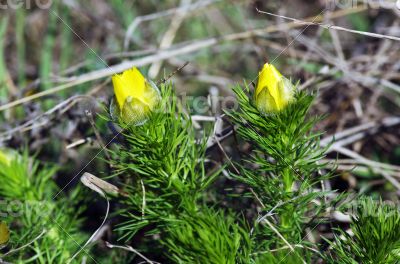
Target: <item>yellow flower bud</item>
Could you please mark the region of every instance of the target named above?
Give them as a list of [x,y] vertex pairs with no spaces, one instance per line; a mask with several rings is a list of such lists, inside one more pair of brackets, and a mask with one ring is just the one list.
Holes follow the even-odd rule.
[[3,222],[0,222],[0,249],[6,245],[9,240],[10,236],[10,233],[7,224]]
[[256,106],[259,111],[263,113],[269,113],[278,112],[282,110],[293,100],[294,96],[294,87],[291,82],[287,79],[271,64],[266,63],[263,68],[259,74],[259,76],[254,98]]
[[151,82],[147,81],[137,68],[135,66],[134,68],[127,70],[120,74],[115,74],[112,78],[116,99],[122,120],[133,125],[138,125],[142,124],[147,120],[148,116],[154,109],[160,100],[160,95],[156,86]]
[[12,160],[16,157],[16,153],[15,153],[8,149],[0,149],[0,163],[5,165],[9,166]]

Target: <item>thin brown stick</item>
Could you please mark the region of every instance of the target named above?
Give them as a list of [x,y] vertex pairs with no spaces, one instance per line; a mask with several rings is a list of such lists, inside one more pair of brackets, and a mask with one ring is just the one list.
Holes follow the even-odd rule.
[[[101,149],[105,149],[105,145],[102,137],[99,131],[96,126],[92,112],[90,110],[86,110],[86,114],[88,118],[90,125],[91,125],[96,137],[98,142]],[[105,151],[105,154],[108,160],[111,161],[112,160],[111,157],[107,151]],[[112,163],[110,161],[110,166],[112,167]]]
[[124,246],[114,245],[106,241],[106,245],[107,247],[112,249],[113,248],[117,248],[132,252],[136,254],[146,261],[146,262],[150,264],[154,264],[158,262],[156,262],[152,261],[146,257],[138,251],[130,246]]
[[362,35],[375,38],[386,39],[397,41],[400,41],[400,38],[395,36],[385,35],[381,34],[362,31],[350,29],[342,27],[329,24],[325,24],[317,22],[312,22],[301,20],[294,18],[280,15],[256,9],[258,13],[265,14],[285,19],[292,21],[301,25],[314,26],[319,26],[328,29],[333,29],[335,30],[348,32]]

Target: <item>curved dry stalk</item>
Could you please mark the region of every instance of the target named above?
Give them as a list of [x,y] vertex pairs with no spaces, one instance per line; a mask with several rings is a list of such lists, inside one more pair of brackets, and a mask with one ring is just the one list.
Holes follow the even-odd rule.
[[[14,249],[11,250],[7,252],[3,255],[1,256],[4,257],[10,255],[27,247],[41,238],[41,237],[48,231],[44,229],[41,233],[30,242],[18,248]],[[0,258],[0,263],[2,263],[1,260]]]
[[88,173],[86,173],[82,176],[81,180],[84,184],[84,185],[98,193],[104,198],[106,199],[107,203],[107,207],[105,216],[100,226],[99,227],[92,235],[83,246],[81,246],[79,250],[68,260],[68,264],[72,262],[89,243],[91,243],[104,226],[109,214],[110,207],[110,203],[108,197],[106,196],[106,192],[113,192],[111,193],[117,192],[118,194],[118,188],[100,179],[98,179],[99,182],[101,186],[96,185],[91,183],[86,180],[87,178]]
[[152,261],[139,252],[137,250],[130,246],[124,246],[114,245],[106,241],[106,246],[112,249],[113,248],[117,248],[122,249],[127,251],[132,252],[136,254],[145,260],[147,263],[152,264],[160,264],[157,262]]

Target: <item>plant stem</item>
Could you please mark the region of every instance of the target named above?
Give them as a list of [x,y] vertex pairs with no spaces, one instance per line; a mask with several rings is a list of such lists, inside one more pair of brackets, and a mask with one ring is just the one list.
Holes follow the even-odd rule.
[[[284,187],[286,195],[285,196],[285,201],[291,199],[292,193],[292,189],[294,178],[290,168],[286,167],[282,172],[283,178]],[[293,205],[289,204],[285,205],[286,209],[285,212],[286,213],[282,214],[282,227],[285,229],[289,228],[292,226],[292,222],[293,214],[292,216],[293,210]]]
[[290,194],[292,191],[293,182],[294,178],[289,167],[285,167],[287,168],[283,169],[282,176],[283,174],[283,180],[285,192],[290,196]]

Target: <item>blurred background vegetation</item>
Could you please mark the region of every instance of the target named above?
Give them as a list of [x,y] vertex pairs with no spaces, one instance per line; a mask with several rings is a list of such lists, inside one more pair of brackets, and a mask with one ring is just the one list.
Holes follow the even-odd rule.
[[[105,114],[113,93],[109,76],[117,70],[116,66],[126,63],[138,66],[151,80],[160,80],[186,63],[190,63],[171,78],[179,94],[208,96],[214,88],[221,97],[232,96],[231,87],[236,83],[255,81],[259,70],[265,62],[273,62],[283,74],[300,83],[300,88],[318,93],[312,112],[327,116],[316,129],[326,132],[325,144],[333,134],[354,136],[333,147],[326,161],[338,160],[337,175],[330,183],[330,189],[349,190],[397,201],[400,193],[400,135],[399,131],[400,97],[400,41],[377,38],[315,26],[305,26],[283,18],[260,13],[257,9],[298,19],[337,25],[347,28],[400,37],[400,11],[392,1],[377,1],[385,4],[372,4],[368,1],[326,1],[293,0],[287,1],[194,0],[131,0],[52,0],[50,8],[39,8],[47,1],[33,1],[27,1],[19,8],[12,8],[7,1],[0,1],[5,8],[0,8],[0,146],[16,149],[26,148],[40,160],[55,164],[60,168],[55,178],[59,186],[65,186],[82,168],[107,174],[108,167],[100,158],[86,165],[100,149],[92,122],[92,117],[105,142],[112,138],[113,132],[96,114]],[[86,211],[88,229],[92,230],[104,210],[95,206]],[[223,111],[218,110],[205,113],[193,113],[213,116]],[[231,141],[226,141],[227,152],[234,152]],[[15,106],[8,104],[24,98],[28,100]],[[80,140],[86,142],[74,148],[70,145]],[[76,180],[64,191],[76,187]]]

